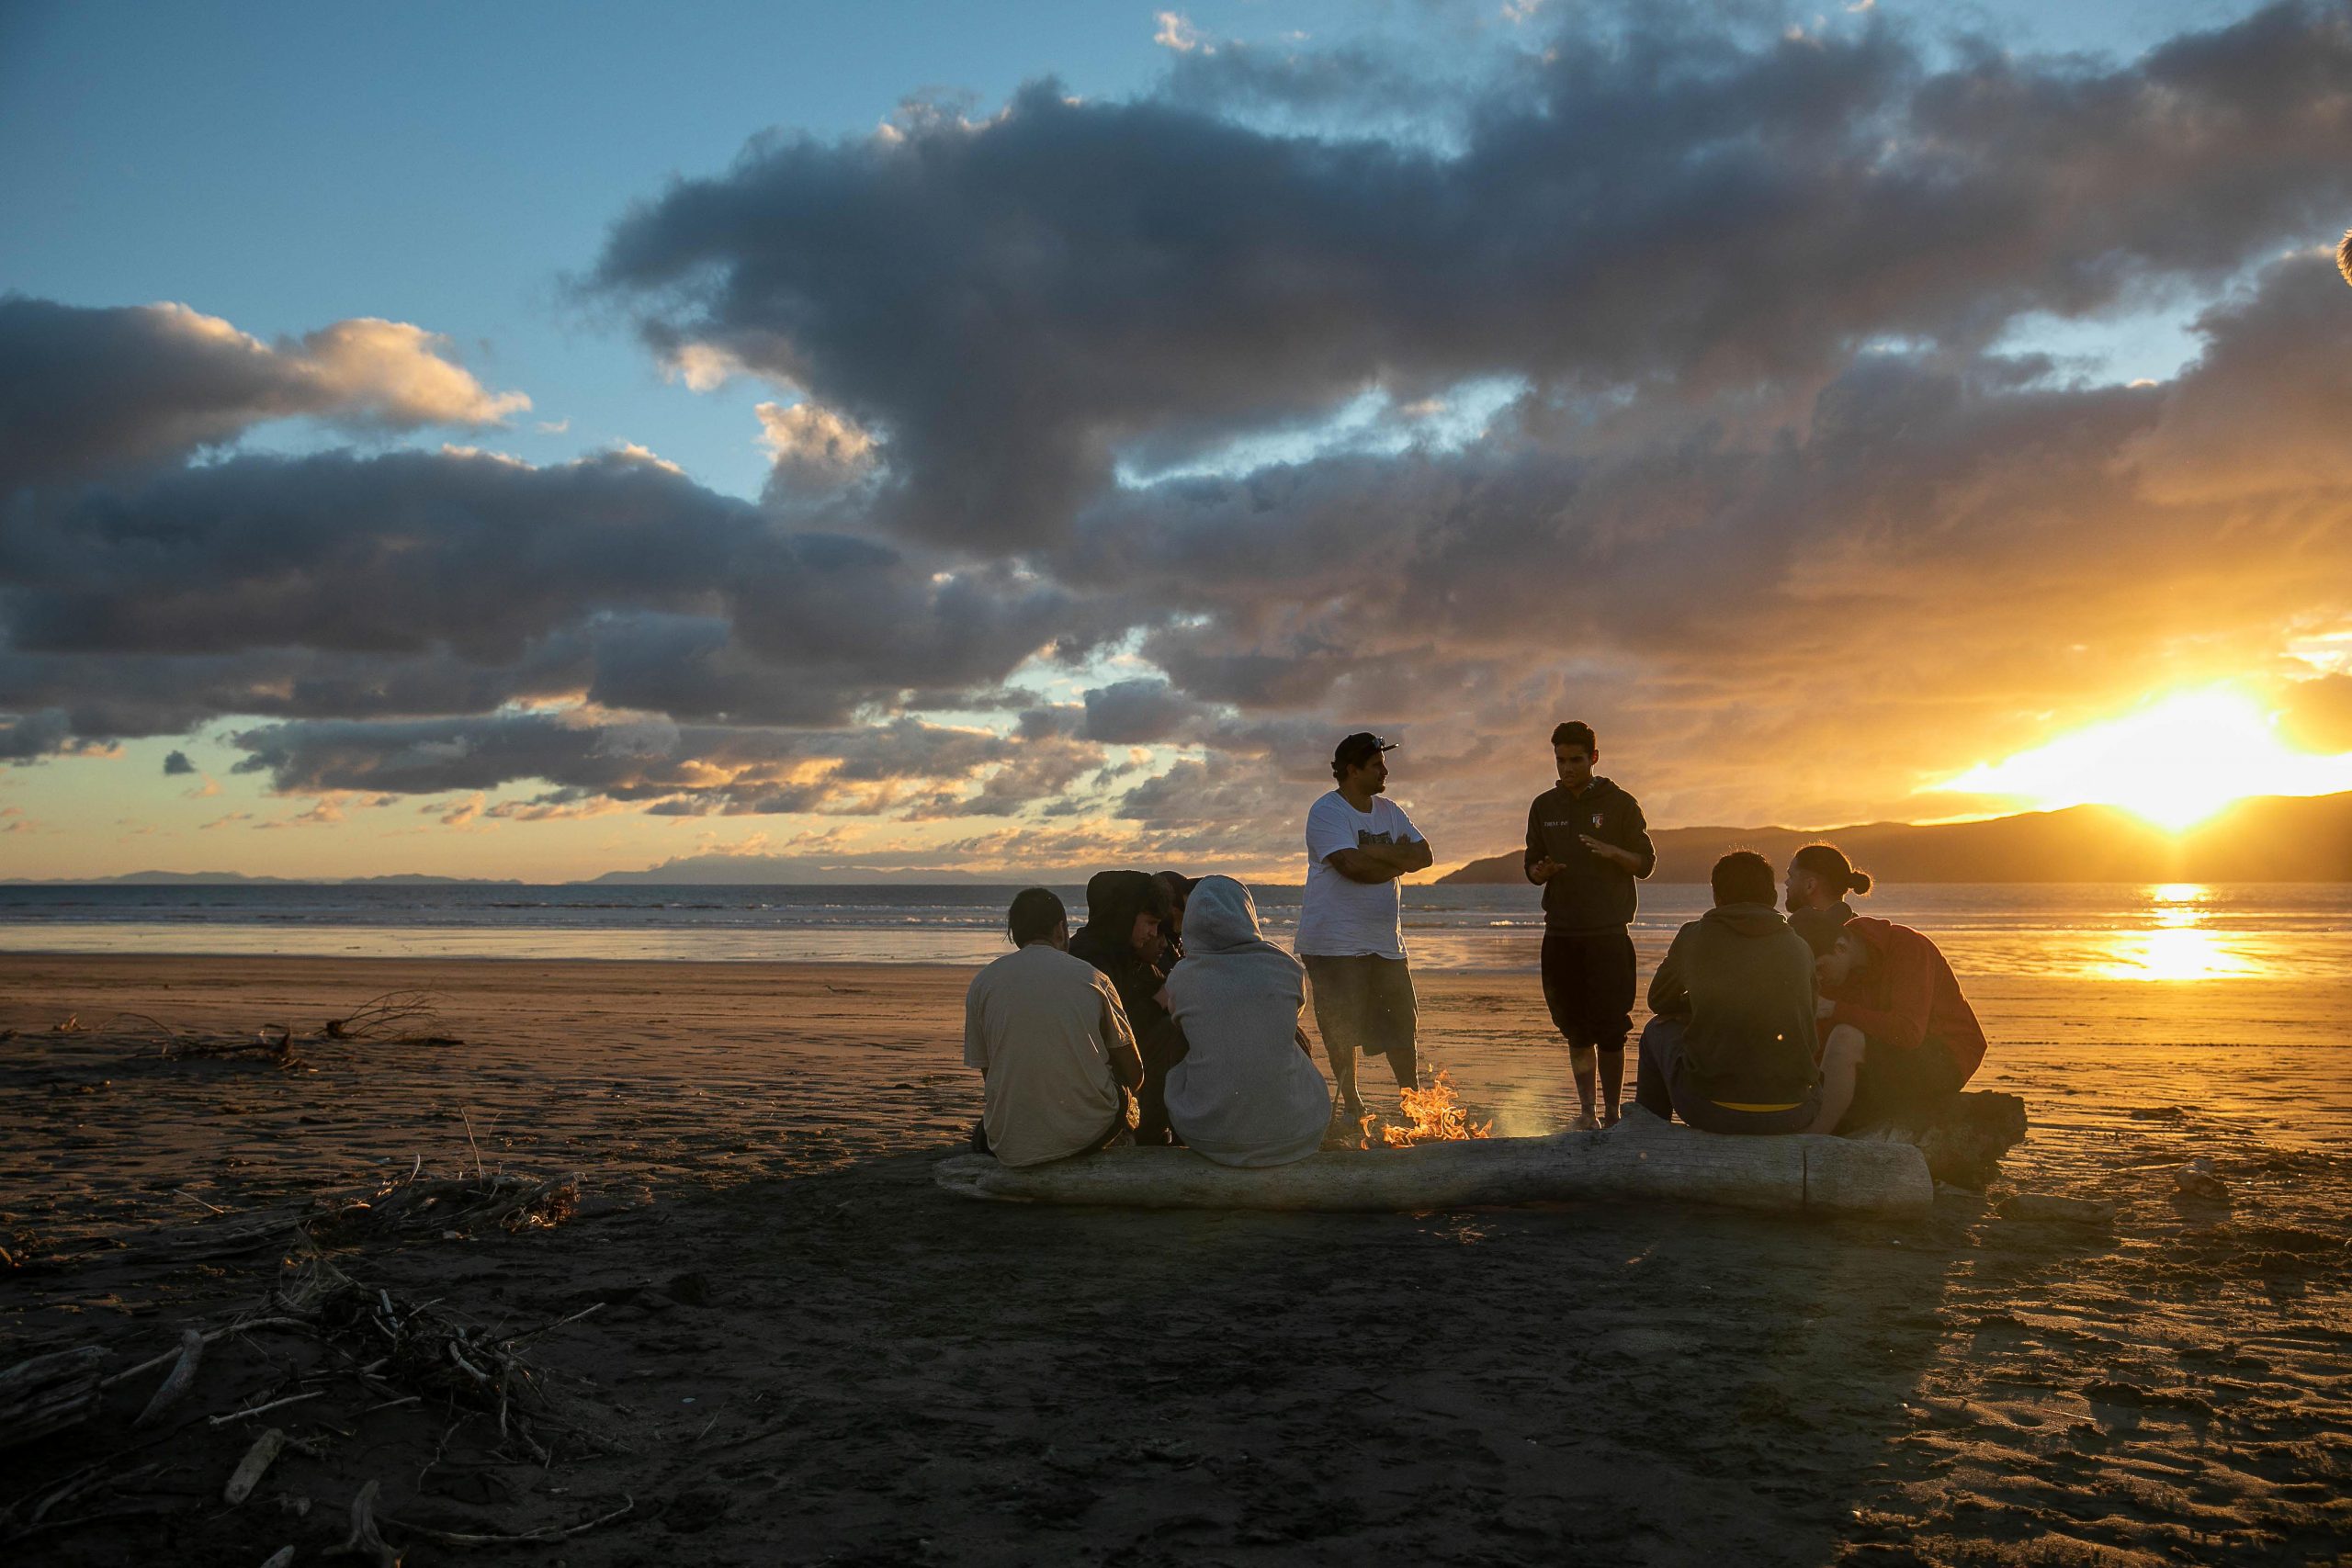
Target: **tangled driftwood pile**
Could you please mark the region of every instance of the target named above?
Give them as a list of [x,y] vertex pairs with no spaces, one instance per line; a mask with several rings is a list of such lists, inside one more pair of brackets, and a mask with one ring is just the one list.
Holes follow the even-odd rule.
[[[107,1448],[94,1461],[0,1506],[0,1546],[160,1509],[146,1495],[160,1475],[187,1467],[172,1451],[228,1427],[256,1432],[220,1495],[231,1508],[245,1503],[288,1449],[324,1458],[345,1421],[410,1406],[443,1426],[435,1460],[466,1430],[484,1461],[553,1466],[563,1457],[624,1451],[599,1423],[559,1402],[530,1357],[535,1341],[599,1312],[603,1303],[527,1327],[493,1327],[434,1301],[420,1301],[356,1276],[358,1244],[410,1243],[492,1226],[511,1234],[559,1225],[575,1211],[580,1179],[485,1173],[469,1179],[399,1181],[364,1201],[267,1209],[188,1227],[188,1239],[164,1242],[172,1258],[226,1259],[276,1253],[277,1275],[264,1306],[209,1328],[188,1326],[174,1348],[119,1369],[96,1344],[52,1349],[0,1371],[0,1450],[65,1434]],[[474,1547],[558,1540],[621,1518],[635,1507],[630,1499],[580,1522],[505,1532],[458,1532],[378,1513],[379,1484],[370,1480],[352,1500],[345,1551],[368,1562],[397,1563],[400,1552],[386,1539]],[[210,1348],[268,1335],[309,1342],[309,1355],[271,1355],[268,1382],[236,1388]],[[107,1413],[110,1392],[140,1389],[154,1385],[130,1419]]]
[[[310,1066],[302,1047],[368,1042],[393,1045],[461,1045],[465,1040],[447,1032],[432,993],[422,988],[389,991],[367,999],[345,1017],[325,1020],[313,1031],[300,1031],[288,1023],[269,1022],[244,1032],[214,1035],[185,1029],[148,1013],[120,1010],[86,1022],[77,1012],[50,1026],[44,1033],[118,1036],[129,1041],[154,1041],[163,1059],[263,1060],[294,1070]],[[0,1030],[0,1042],[16,1037],[18,1030]]]

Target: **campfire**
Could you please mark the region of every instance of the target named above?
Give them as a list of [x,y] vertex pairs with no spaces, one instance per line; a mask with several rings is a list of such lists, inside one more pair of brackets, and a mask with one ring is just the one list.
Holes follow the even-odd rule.
[[1433,1070],[1429,1089],[1400,1088],[1400,1110],[1407,1122],[1387,1123],[1377,1112],[1364,1117],[1362,1124],[1367,1147],[1391,1147],[1445,1141],[1490,1138],[1492,1121],[1474,1122],[1459,1101],[1447,1072],[1442,1068]]

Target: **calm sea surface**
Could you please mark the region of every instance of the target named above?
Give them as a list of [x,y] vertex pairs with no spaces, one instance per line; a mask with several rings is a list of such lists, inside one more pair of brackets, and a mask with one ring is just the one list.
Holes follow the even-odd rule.
[[[0,886],[0,951],[38,952],[977,964],[1005,952],[1001,921],[1012,886],[356,886],[268,885],[212,886]],[[2352,885],[1891,886],[1857,903],[1860,910],[1928,930],[1958,967],[1973,974],[2156,981],[2352,977]],[[1532,886],[1408,887],[1403,896],[1408,948],[1418,967],[1459,971],[1532,971],[1537,964],[1542,917]],[[1646,969],[1679,928],[1708,906],[1703,886],[1646,885],[1634,933]],[[1295,886],[1253,886],[1270,936],[1287,945],[1298,914]],[[1061,888],[1076,919],[1083,916],[1083,889]]]

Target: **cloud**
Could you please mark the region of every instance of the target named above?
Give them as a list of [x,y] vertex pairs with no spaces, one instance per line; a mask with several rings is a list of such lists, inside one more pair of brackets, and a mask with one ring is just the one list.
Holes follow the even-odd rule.
[[1158,46],[1180,54],[1216,53],[1215,47],[1207,41],[1195,25],[1181,12],[1164,9],[1154,16],[1157,27],[1152,41]]
[[1210,710],[1208,705],[1181,694],[1165,679],[1142,677],[1084,692],[1085,734],[1093,740],[1118,745],[1149,744],[1179,737]]
[[[754,507],[700,488],[673,469],[615,453],[545,468],[477,454],[400,452],[372,457],[238,457],[149,479],[119,491],[35,492],[17,502],[0,548],[0,611],[10,642],[0,653],[0,711],[57,708],[81,735],[171,733],[217,714],[489,711],[514,698],[584,695],[601,704],[736,721],[837,725],[863,708],[996,683],[1029,655],[1066,638],[1081,647],[1094,617],[1063,592],[1006,566],[955,567],[850,536],[782,531]],[[29,732],[63,738],[54,717]]]
[[2352,486],[2352,443],[2346,439],[2345,414],[2352,409],[2352,310],[2328,255],[2315,249],[2268,266],[2252,290],[2207,310],[2196,323],[2208,346],[2193,369],[2169,387],[2154,426],[2134,444],[2124,460],[2136,472],[2144,493],[2167,501],[2223,501],[2240,497]]
[[837,486],[870,466],[876,444],[873,436],[831,411],[806,402],[788,406],[763,401],[754,408],[763,428],[761,443],[771,454],[775,470],[775,483],[820,488]]
[[322,798],[314,802],[311,808],[288,818],[256,821],[252,824],[255,829],[267,830],[335,825],[345,820],[345,813],[333,800]]
[[174,750],[167,754],[163,764],[163,772],[165,776],[190,775],[196,773],[198,770],[183,750]]
[[[231,739],[248,753],[237,771],[264,773],[280,795],[368,790],[403,795],[486,791],[537,780],[556,787],[522,806],[488,809],[489,817],[531,819],[595,813],[576,808],[598,799],[633,803],[662,815],[829,814],[869,815],[906,809],[931,816],[1013,811],[1058,789],[1102,761],[1100,750],[1061,740],[1030,745],[987,731],[904,719],[842,731],[681,726],[655,717],[559,710],[442,719],[362,721],[304,720],[239,732]],[[961,787],[977,782],[976,804],[965,805]]]
[[90,309],[15,295],[0,297],[0,488],[99,474],[111,468],[173,459],[198,448],[225,444],[258,422],[309,415],[362,428],[404,430],[430,424],[493,425],[531,405],[520,392],[492,393],[447,355],[447,340],[414,325],[370,318],[342,320],[296,340],[266,344],[220,320],[178,304]]
[[[1363,727],[1403,736],[1395,784],[1451,856],[1506,846],[1547,771],[1550,726],[1583,717],[1656,821],[1837,821],[1923,810],[1917,790],[2156,690],[2257,672],[2294,726],[2336,734],[2340,675],[2290,683],[2352,633],[2352,308],[2322,246],[2352,200],[2352,25],[2336,7],[2286,4],[2113,62],[1924,39],[1878,12],[1835,15],[1792,41],[1747,12],[1549,7],[1453,78],[1371,45],[1180,51],[1150,94],[1084,103],[1039,83],[990,116],[933,102],[854,141],[764,137],[729,170],[660,191],[615,225],[589,288],[630,310],[664,367],[699,389],[741,374],[786,391],[758,408],[777,469],[759,504],[719,494],[635,447],[547,467],[463,450],[187,457],[258,414],[179,322],[97,311],[73,330],[127,341],[117,403],[207,413],[133,418],[77,457],[74,485],[20,481],[0,502],[0,755],[21,760],[226,719],[245,772],[288,796],[427,799],[457,827],[605,814],[890,819],[909,839],[865,867],[1081,865],[1094,858],[1287,867],[1336,737]],[[2013,345],[2034,321],[2093,328],[2160,308],[2193,317],[2202,351],[2180,372],[2132,386]],[[361,335],[262,352],[322,364],[447,356]],[[324,416],[378,423],[433,398],[381,375]],[[1510,399],[1477,429],[1433,431],[1467,387]]]
[[616,225],[594,286],[638,309],[655,345],[703,344],[798,388],[865,429],[887,431],[882,522],[906,535],[985,551],[1057,542],[1109,483],[1121,448],[1146,437],[1210,446],[1236,430],[1334,408],[1374,384],[1407,402],[1469,377],[1523,376],[1542,391],[1694,398],[1725,390],[1807,400],[1865,344],[1892,337],[1971,352],[2027,314],[2093,315],[2165,280],[2214,279],[2352,201],[2352,166],[2335,153],[2352,135],[2352,18],[2317,3],[2278,6],[2113,68],[1969,51],[1947,62],[1876,15],[1799,41],[1754,41],[1677,7],[1641,12],[1591,32],[1566,17],[1546,60],[1495,82],[1457,152],[1382,139],[1288,136],[1158,100],[1071,102],[1055,83],[1032,85],[991,119],[934,117],[889,140],[768,139],[719,176],[682,181]]

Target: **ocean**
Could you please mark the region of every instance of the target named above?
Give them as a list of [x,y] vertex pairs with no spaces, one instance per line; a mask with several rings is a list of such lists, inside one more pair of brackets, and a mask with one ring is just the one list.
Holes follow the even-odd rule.
[[[1001,921],[1012,886],[539,886],[441,884],[0,886],[0,951],[21,953],[320,955],[337,956],[979,964],[1006,951]],[[2352,885],[1951,885],[1883,886],[1857,908],[1930,932],[1959,969],[1973,975],[2154,981],[2352,977]],[[1408,886],[1403,897],[1407,946],[1418,968],[1459,972],[1532,972],[1537,964],[1543,918],[1532,886]],[[1680,924],[1702,914],[1710,901],[1702,885],[1647,884],[1634,934],[1646,973]],[[1252,885],[1269,936],[1287,946],[1299,912],[1296,886]],[[1062,887],[1074,921],[1083,917],[1083,888]]]

